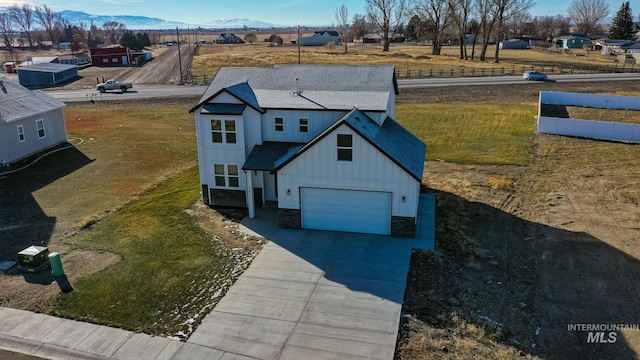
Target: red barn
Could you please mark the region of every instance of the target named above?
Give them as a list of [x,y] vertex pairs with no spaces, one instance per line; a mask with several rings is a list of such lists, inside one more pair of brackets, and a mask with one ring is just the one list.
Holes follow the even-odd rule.
[[132,64],[132,54],[129,48],[118,45],[114,45],[107,47],[90,49],[91,58],[93,66],[128,66]]

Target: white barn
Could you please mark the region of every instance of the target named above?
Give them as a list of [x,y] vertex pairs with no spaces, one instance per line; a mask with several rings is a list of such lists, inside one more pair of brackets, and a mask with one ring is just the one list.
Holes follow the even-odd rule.
[[0,164],[6,166],[47,149],[68,141],[63,109],[65,104],[54,98],[40,91],[32,91],[5,78],[0,77]]
[[208,205],[247,207],[252,218],[256,207],[266,202],[277,202],[280,226],[285,227],[373,233],[407,237],[414,237],[426,145],[394,120],[397,85],[394,66],[358,66],[282,65],[271,68],[222,68],[192,111],[195,115],[203,201]]

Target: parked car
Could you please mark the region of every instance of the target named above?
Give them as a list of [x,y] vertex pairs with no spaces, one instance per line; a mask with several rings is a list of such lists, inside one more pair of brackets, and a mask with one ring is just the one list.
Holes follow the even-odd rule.
[[545,81],[547,80],[547,76],[546,74],[535,71],[527,71],[523,73],[523,78],[527,80],[541,81]]
[[103,93],[107,90],[113,90],[120,89],[123,93],[127,91],[128,89],[132,88],[132,84],[123,82],[122,83],[118,82],[117,83],[114,79],[110,79],[104,83],[101,83],[96,86],[96,89],[102,93]]

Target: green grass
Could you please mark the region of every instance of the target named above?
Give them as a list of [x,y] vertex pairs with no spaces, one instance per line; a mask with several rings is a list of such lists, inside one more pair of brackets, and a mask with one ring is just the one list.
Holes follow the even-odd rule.
[[501,164],[510,164],[523,165],[527,163],[532,151],[532,136],[535,130],[537,107],[533,105],[508,106],[477,104],[396,104],[396,120],[427,144],[426,160],[441,160],[458,163]]
[[71,244],[81,248],[99,249],[120,254],[122,260],[104,270],[84,278],[73,284],[74,292],[58,296],[54,311],[57,315],[159,335],[173,335],[180,331],[188,333],[192,323],[196,323],[209,312],[228,286],[236,263],[235,257],[219,242],[199,227],[193,218],[186,211],[199,197],[198,167],[192,167],[163,182],[158,187],[148,191],[116,212],[71,239]]

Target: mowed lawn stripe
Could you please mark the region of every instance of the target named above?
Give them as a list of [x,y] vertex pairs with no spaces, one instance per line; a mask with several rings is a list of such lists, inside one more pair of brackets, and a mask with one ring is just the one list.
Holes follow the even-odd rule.
[[426,160],[441,160],[459,163],[508,164],[523,165],[527,163],[532,153],[532,141],[536,126],[537,105],[506,106],[495,104],[428,104],[402,103],[396,105],[396,120],[427,144]]

